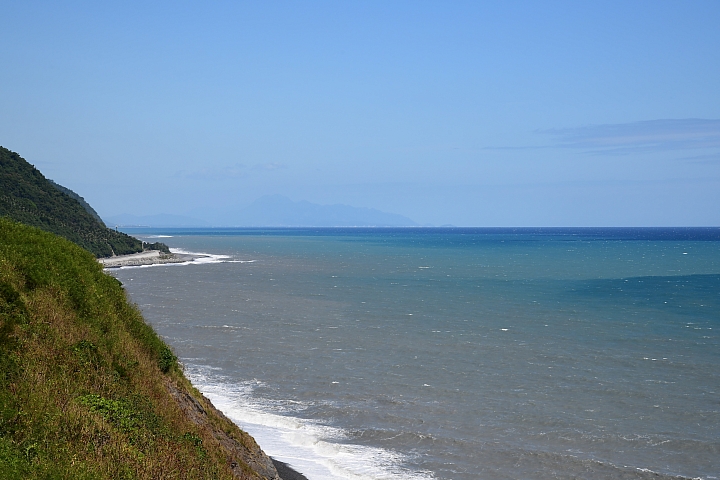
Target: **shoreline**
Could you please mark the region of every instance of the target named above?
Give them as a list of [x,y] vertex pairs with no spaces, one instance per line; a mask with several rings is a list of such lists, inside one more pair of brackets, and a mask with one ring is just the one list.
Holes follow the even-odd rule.
[[[172,253],[168,254],[155,250],[147,250],[139,253],[102,258],[97,259],[104,269],[114,269],[124,267],[134,267],[155,265],[185,263],[204,258],[209,258],[212,256],[206,254]],[[281,480],[309,480],[306,476],[294,469],[286,463],[270,457],[271,460],[276,469]]]
[[272,457],[269,457],[276,468],[279,475],[282,480],[309,480],[307,477],[294,469],[286,463],[279,461]]
[[132,266],[144,266],[164,264],[181,263],[190,262],[202,258],[208,258],[210,255],[196,254],[174,253],[167,254],[157,250],[147,250],[139,253],[124,255],[119,255],[111,257],[97,258],[98,262],[102,264],[104,268],[116,268]]

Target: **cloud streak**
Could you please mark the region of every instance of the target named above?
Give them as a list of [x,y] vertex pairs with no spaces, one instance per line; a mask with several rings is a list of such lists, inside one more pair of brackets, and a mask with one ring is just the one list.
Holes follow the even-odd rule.
[[560,129],[540,130],[536,132],[553,138],[555,147],[590,150],[599,153],[615,153],[619,154],[646,151],[720,148],[720,119],[667,119],[618,124],[599,125]]
[[273,162],[268,163],[258,164],[257,164],[252,167],[253,170],[272,171],[284,169],[288,168],[287,167],[286,165]]

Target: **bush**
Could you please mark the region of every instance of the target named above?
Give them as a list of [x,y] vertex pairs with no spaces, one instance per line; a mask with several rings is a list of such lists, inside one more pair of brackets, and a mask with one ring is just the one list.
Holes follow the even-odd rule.
[[168,373],[172,367],[176,366],[177,362],[177,358],[168,346],[163,346],[160,352],[158,364],[160,369],[164,373]]

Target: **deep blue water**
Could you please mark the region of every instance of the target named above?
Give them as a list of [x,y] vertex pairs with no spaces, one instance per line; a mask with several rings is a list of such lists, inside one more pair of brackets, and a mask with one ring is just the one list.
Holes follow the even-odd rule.
[[270,454],[291,463],[313,480],[327,478],[617,478],[720,477],[720,228],[632,229],[403,229],[128,229],[128,233],[151,239],[163,234],[170,247],[216,255],[210,263],[114,270],[150,323],[168,340],[185,364],[190,378],[225,412],[252,433]]

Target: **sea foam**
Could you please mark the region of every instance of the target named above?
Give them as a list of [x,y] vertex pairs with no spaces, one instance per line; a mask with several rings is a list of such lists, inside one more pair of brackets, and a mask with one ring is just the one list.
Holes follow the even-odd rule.
[[[268,455],[289,465],[312,480],[426,480],[436,478],[429,472],[414,472],[401,467],[406,456],[390,450],[346,443],[347,436],[344,430],[286,414],[299,408],[280,408],[253,396],[253,390],[258,382],[245,382],[235,386],[204,367],[187,366],[186,374],[195,386],[219,409],[243,429],[252,435]],[[301,406],[295,401],[295,407]]]

